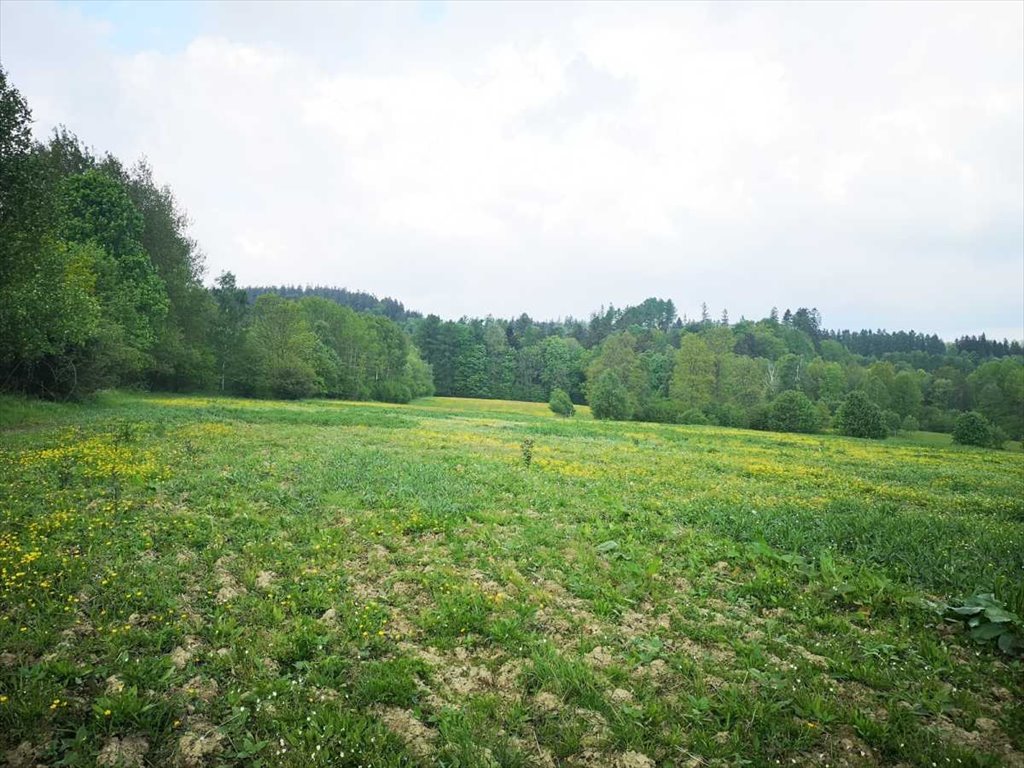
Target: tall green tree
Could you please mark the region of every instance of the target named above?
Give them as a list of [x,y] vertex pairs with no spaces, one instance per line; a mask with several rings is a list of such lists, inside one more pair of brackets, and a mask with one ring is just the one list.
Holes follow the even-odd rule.
[[272,294],[258,297],[252,311],[252,322],[246,339],[246,365],[248,373],[246,388],[253,394],[289,399],[309,397],[320,392],[322,385],[314,366],[317,339],[298,304]]
[[670,388],[670,398],[676,402],[681,410],[704,409],[711,405],[714,393],[716,368],[714,354],[702,337],[694,334],[688,334],[682,338],[675,362],[675,366]]
[[591,383],[596,382],[607,372],[613,373],[617,381],[625,390],[628,410],[631,415],[644,407],[650,397],[648,386],[648,378],[636,350],[637,341],[634,335],[627,331],[613,334],[604,341],[588,366],[586,375],[589,389]]
[[101,307],[99,364],[120,373],[117,378],[122,381],[136,380],[153,361],[152,355],[169,303],[165,287],[141,243],[143,219],[124,189],[116,180],[95,169],[63,179],[58,191],[58,235],[69,243],[96,246],[95,254],[96,294]]
[[610,368],[602,370],[594,379],[588,379],[587,388],[587,397],[593,416],[598,419],[621,420],[627,420],[631,418],[634,412],[634,405],[628,389],[615,370]]

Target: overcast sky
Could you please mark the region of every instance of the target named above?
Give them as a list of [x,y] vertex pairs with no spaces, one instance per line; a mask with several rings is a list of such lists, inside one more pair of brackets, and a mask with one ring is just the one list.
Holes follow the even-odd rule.
[[495,3],[311,4],[0,2],[0,60],[33,109],[40,138],[63,122],[87,144],[129,161],[144,155],[189,213],[212,276],[231,269],[243,284],[326,283],[393,296],[412,308],[445,316],[530,313],[533,317],[585,316],[604,303],[622,306],[653,296],[672,299],[693,317],[705,301],[716,315],[762,317],[773,307],[818,306],[828,327],[916,328],[950,337],[963,333],[1024,337],[1024,3],[608,4]]

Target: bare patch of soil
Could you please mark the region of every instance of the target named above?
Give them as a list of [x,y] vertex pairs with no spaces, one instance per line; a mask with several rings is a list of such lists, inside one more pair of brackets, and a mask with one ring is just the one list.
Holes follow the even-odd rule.
[[108,766],[112,768],[141,768],[144,763],[144,757],[149,748],[148,742],[140,737],[128,737],[120,738],[115,736],[107,740],[97,758],[97,766]]
[[385,726],[402,740],[410,750],[414,754],[421,758],[429,756],[433,751],[433,742],[436,738],[436,732],[417,719],[411,711],[395,707],[379,710],[378,714]]

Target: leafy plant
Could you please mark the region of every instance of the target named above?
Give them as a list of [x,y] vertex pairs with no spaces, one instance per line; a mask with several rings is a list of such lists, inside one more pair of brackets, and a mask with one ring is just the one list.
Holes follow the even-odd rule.
[[1006,437],[1001,431],[997,432],[989,420],[983,415],[975,411],[969,411],[959,415],[955,423],[952,434],[953,442],[958,444],[985,447],[1001,448]]
[[631,652],[639,664],[648,664],[658,658],[662,657],[664,650],[664,643],[658,636],[642,636],[631,639]]
[[1024,654],[1024,619],[1011,611],[991,593],[983,593],[972,596],[961,607],[948,607],[947,612],[951,619],[964,621],[970,629],[971,638],[979,642],[995,641],[1002,652],[1012,655]]
[[554,388],[551,393],[549,404],[550,410],[556,414],[565,417],[572,417],[575,413],[575,408],[568,394],[563,390],[559,388]]
[[527,468],[532,464],[533,455],[534,441],[529,438],[524,438],[521,443],[521,456],[523,463]]
[[835,422],[839,432],[844,435],[863,438],[882,439],[887,436],[887,429],[881,409],[862,391],[854,391],[849,394],[837,412]]

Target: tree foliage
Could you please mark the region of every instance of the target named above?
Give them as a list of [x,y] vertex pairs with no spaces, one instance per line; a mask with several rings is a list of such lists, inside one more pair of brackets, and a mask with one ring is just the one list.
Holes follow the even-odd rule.
[[850,393],[840,407],[836,415],[836,425],[840,433],[848,436],[864,438],[879,439],[885,438],[889,431],[884,421],[882,410],[865,392],[859,390]]
[[953,441],[958,444],[985,447],[992,447],[1001,448],[1004,439],[995,426],[982,414],[976,411],[969,411],[961,414],[957,417],[952,434]]
[[820,426],[818,413],[810,399],[802,392],[791,390],[787,390],[774,399],[770,407],[768,415],[768,428],[774,431],[804,433],[813,433],[819,431]]
[[627,420],[632,416],[633,408],[629,391],[616,371],[609,369],[603,371],[593,382],[588,385],[588,400],[593,416],[598,419]]
[[527,316],[445,319],[408,310],[397,300],[325,285],[241,288],[231,272],[220,275],[211,287],[204,286],[204,258],[189,232],[187,213],[144,161],[128,167],[110,155],[96,156],[62,127],[45,142],[32,141],[30,107],[0,67],[0,388],[57,398],[81,396],[102,387],[127,385],[169,390],[213,390],[281,397],[319,396],[400,401],[431,394],[580,404],[589,401],[597,417],[808,431],[830,426],[846,433],[877,437],[902,428],[952,432],[964,412],[975,412],[990,423],[993,435],[1024,438],[1024,361],[1020,342],[967,335],[950,343],[919,331],[828,330],[817,308],[771,309],[767,317],[755,321],[701,305],[699,318],[680,317],[672,300],[652,297],[630,307],[603,306],[589,317],[542,321]]
[[569,417],[573,416],[575,412],[575,408],[568,394],[563,390],[559,388],[554,388],[552,392],[549,403],[549,407],[552,412],[563,417]]

